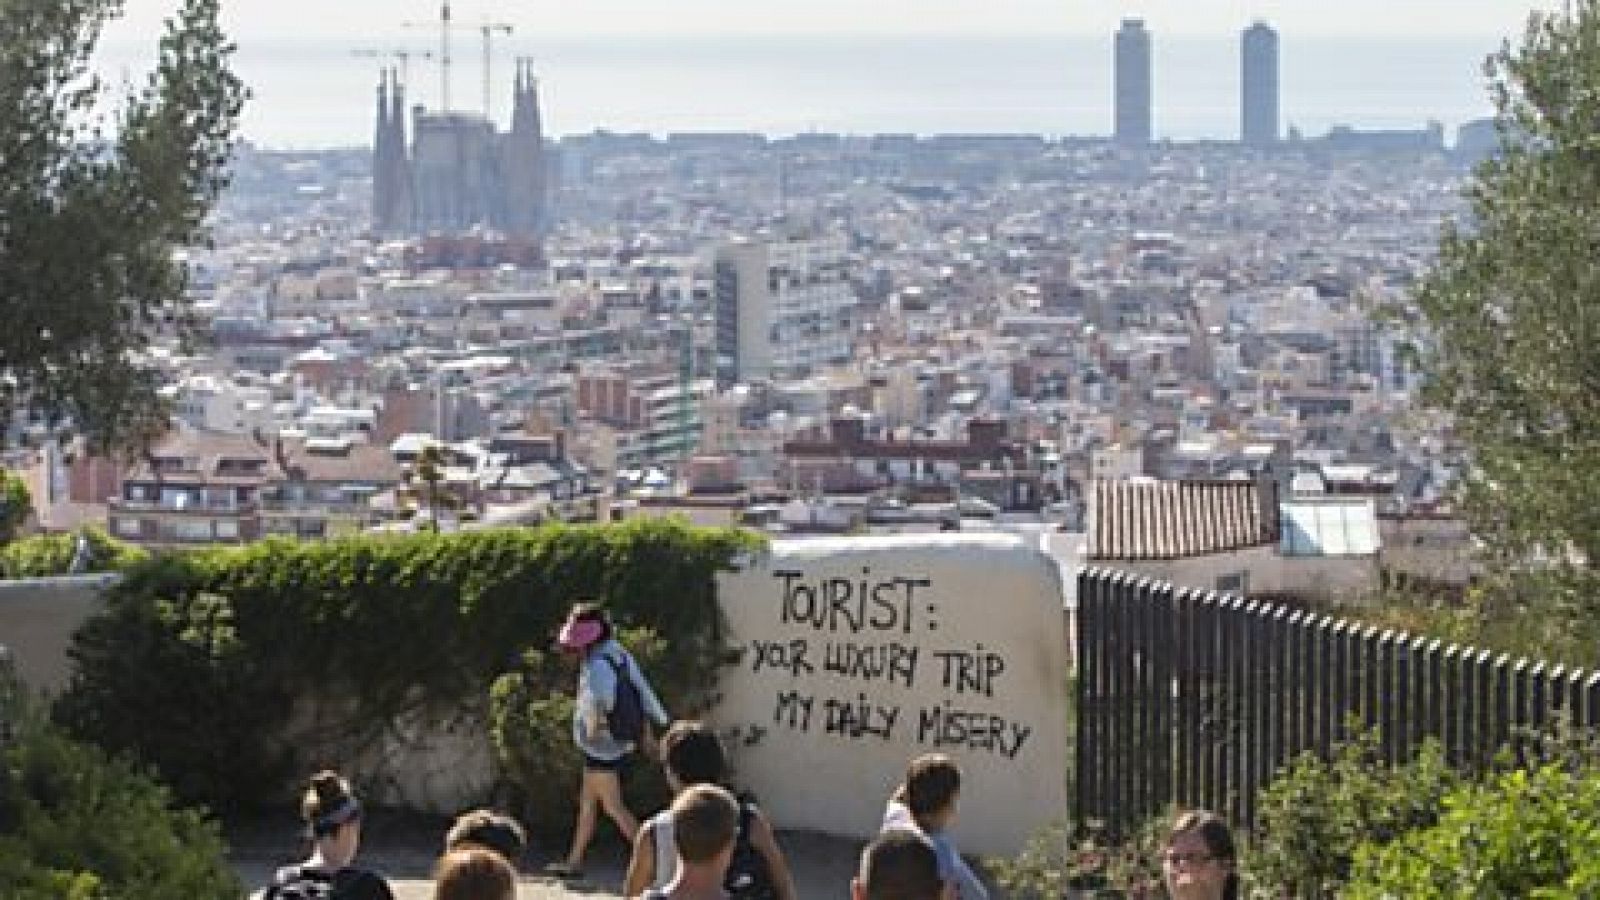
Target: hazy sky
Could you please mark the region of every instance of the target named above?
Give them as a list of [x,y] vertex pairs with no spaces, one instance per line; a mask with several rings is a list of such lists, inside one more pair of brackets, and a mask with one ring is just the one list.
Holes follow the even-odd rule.
[[[725,0],[454,0],[454,19],[469,24],[490,17],[518,26],[518,43],[536,46],[539,33],[554,37],[617,33],[675,34],[840,32],[913,33],[1105,33],[1123,16],[1143,16],[1157,32],[1174,35],[1211,35],[1232,32],[1256,17],[1268,20],[1288,35],[1364,35],[1505,37],[1519,31],[1530,9],[1557,7],[1557,0],[1128,0]],[[226,24],[237,40],[259,37],[402,34],[400,21],[437,18],[438,0],[223,0]],[[175,7],[175,0],[127,0],[126,22],[114,34],[129,37],[154,33],[163,17]]]

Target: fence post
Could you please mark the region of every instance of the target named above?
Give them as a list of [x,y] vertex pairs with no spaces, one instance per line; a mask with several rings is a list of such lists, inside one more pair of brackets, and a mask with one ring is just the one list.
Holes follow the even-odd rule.
[[1446,760],[1452,768],[1459,768],[1465,765],[1468,755],[1464,738],[1465,718],[1471,694],[1467,679],[1469,670],[1461,648],[1452,643],[1445,648],[1442,661],[1442,692],[1440,714],[1442,724],[1441,737]]

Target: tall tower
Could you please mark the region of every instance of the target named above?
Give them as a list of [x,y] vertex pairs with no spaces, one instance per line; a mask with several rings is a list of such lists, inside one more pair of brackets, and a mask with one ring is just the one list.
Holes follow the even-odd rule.
[[374,138],[373,161],[373,228],[380,234],[398,234],[410,230],[412,214],[412,189],[406,140],[404,90],[397,71],[391,68],[383,71],[377,93],[377,120]]
[[542,128],[542,119],[537,90],[537,81],[529,61],[524,59],[517,62],[511,129],[507,138],[506,165],[506,225],[509,232],[524,235],[538,235],[548,224],[548,164]]
[[1257,21],[1241,34],[1241,141],[1247,146],[1259,148],[1272,147],[1279,139],[1280,92],[1279,83],[1279,40],[1277,32],[1265,23]]
[[1144,146],[1152,141],[1152,64],[1151,37],[1142,19],[1124,19],[1115,37],[1114,91],[1115,95],[1115,138],[1118,143],[1129,146]]

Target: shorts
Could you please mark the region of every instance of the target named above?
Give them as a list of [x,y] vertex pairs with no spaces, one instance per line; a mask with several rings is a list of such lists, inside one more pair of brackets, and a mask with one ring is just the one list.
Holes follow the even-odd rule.
[[631,764],[631,754],[626,754],[611,760],[597,758],[585,753],[584,755],[584,771],[613,772],[620,777],[628,770]]

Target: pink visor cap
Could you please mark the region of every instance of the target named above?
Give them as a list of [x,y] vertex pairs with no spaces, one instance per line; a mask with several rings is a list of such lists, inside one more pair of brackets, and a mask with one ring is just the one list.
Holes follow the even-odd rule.
[[579,620],[565,622],[558,636],[558,644],[563,648],[570,650],[582,650],[597,641],[603,632],[603,626],[600,622],[593,620]]

